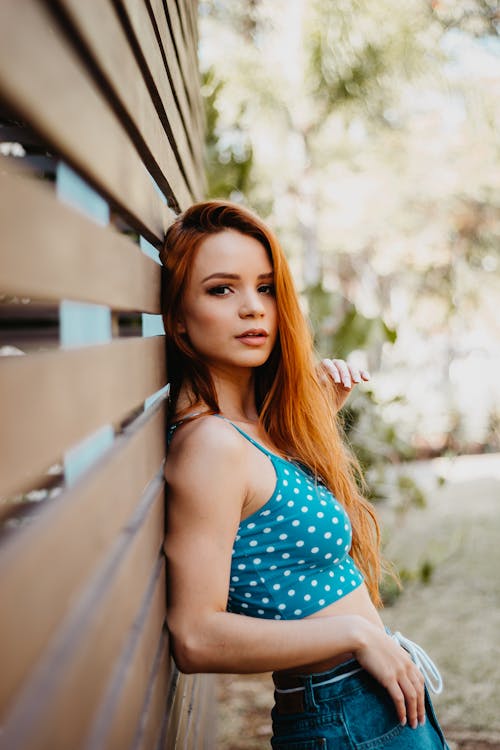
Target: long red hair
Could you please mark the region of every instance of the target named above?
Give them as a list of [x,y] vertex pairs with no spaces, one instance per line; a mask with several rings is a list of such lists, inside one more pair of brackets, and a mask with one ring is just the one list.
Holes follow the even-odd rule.
[[314,349],[311,331],[302,313],[288,263],[276,237],[260,218],[247,209],[231,202],[217,200],[194,204],[180,215],[168,229],[160,257],[165,270],[162,288],[162,312],[167,341],[167,360],[170,384],[169,418],[175,414],[178,396],[182,385],[188,385],[194,403],[204,402],[213,413],[220,412],[214,385],[207,366],[192,348],[187,338],[177,331],[183,297],[197,248],[207,235],[231,229],[253,237],[262,243],[267,252],[273,267],[279,334],[271,356],[255,373],[255,393],[260,422],[279,450],[310,468],[326,485],[344,506],[351,520],[353,535],[351,554],[363,573],[374,605],[380,606],[379,582],[381,573],[380,531],[372,505],[361,495],[365,486],[359,463],[347,444],[338,420],[334,385],[329,387],[319,375],[318,368],[319,361]]

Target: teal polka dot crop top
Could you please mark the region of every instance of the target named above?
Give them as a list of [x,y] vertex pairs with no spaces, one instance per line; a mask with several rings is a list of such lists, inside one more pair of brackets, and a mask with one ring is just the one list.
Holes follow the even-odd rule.
[[[239,524],[233,545],[227,611],[265,619],[300,619],[317,611],[340,599],[362,584],[364,578],[349,554],[352,540],[352,531],[349,518],[345,510],[332,493],[303,465],[272,453],[232,422],[226,419],[239,433],[270,459],[276,474],[276,484],[272,495],[262,507]],[[179,422],[170,426],[168,440],[170,440]]]

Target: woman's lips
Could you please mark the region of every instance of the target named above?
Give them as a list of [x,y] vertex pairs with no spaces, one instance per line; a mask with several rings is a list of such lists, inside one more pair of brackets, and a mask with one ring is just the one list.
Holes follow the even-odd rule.
[[249,330],[238,336],[236,338],[243,343],[250,346],[257,346],[261,345],[267,341],[268,335],[266,331],[262,330]]

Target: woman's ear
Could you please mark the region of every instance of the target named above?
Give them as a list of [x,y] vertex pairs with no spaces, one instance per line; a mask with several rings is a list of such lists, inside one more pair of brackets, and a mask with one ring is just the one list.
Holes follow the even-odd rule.
[[181,335],[186,334],[186,328],[183,317],[179,317],[176,324],[176,329],[177,333]]

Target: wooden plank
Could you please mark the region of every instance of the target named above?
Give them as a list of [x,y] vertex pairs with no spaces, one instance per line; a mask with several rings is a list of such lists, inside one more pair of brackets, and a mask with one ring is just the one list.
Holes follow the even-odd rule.
[[[168,223],[168,212],[157,193],[145,168],[115,115],[78,60],[75,53],[59,30],[48,10],[35,0],[4,0],[0,5],[0,99],[21,117],[98,190],[112,203],[118,213],[122,213],[129,223],[155,245],[161,245]],[[170,199],[174,207],[179,207],[172,191]]]
[[151,750],[157,748],[161,740],[161,731],[165,715],[168,688],[171,678],[171,661],[168,636],[166,629],[164,629],[160,642],[151,681],[143,710],[143,720],[132,746],[132,750]]
[[136,244],[111,228],[103,228],[90,221],[79,212],[61,203],[45,183],[0,174],[0,225],[2,229],[2,252],[0,256],[0,289],[2,293],[52,301],[70,299],[108,305],[115,310],[138,310],[154,314],[160,313],[160,266],[144,254]]
[[[160,188],[168,194],[170,182],[181,206],[186,206],[193,201],[193,194],[199,194],[198,179],[181,121],[170,89],[165,91],[165,105],[169,114],[162,124],[155,109],[141,71],[116,13],[109,0],[98,3],[83,3],[79,0],[58,0],[58,5],[67,16],[110,88],[123,110],[123,125],[129,132],[145,162]],[[146,54],[149,58],[156,54],[162,64],[154,35],[144,5],[135,3],[142,9],[146,22],[141,30],[140,45],[147,49]]]
[[[161,400],[127,427],[93,469],[70,488],[42,506],[35,521],[18,529],[0,548],[0,586],[3,614],[0,620],[0,662],[2,666],[2,679],[0,683],[0,713],[4,713],[7,705],[36,661],[85,580],[93,571],[112,541],[127,522],[143,489],[157,473],[165,454],[165,401]],[[65,561],[52,571],[45,571],[52,561]],[[111,507],[108,499],[112,497],[118,498]],[[22,644],[22,648],[13,648],[13,644]]]
[[85,750],[100,750],[130,747],[140,722],[144,699],[155,663],[155,656],[162,638],[165,619],[165,561],[161,557],[158,562],[149,587],[152,591],[146,593],[144,606],[140,618],[132,627],[129,640],[124,649],[107,690],[107,694],[101,702],[90,733],[85,745]]
[[190,105],[188,101],[184,83],[172,39],[163,0],[146,0],[149,13],[156,33],[159,39],[160,47],[164,68],[162,75],[168,75],[171,87],[179,107],[180,114],[186,129],[187,136],[192,145],[192,150],[199,173],[203,180],[203,189],[205,193],[205,169],[203,161],[204,128],[200,120],[192,114]]
[[131,522],[126,526],[95,575],[89,582],[50,643],[6,720],[2,737],[5,747],[27,750],[63,750],[80,746],[89,729],[89,725],[117,657],[123,647],[132,624],[136,616],[153,567],[158,557],[163,536],[164,491],[162,479],[156,479],[148,487]]
[[201,105],[201,100],[199,95],[200,87],[198,66],[193,59],[189,57],[189,50],[185,47],[180,26],[180,22],[176,5],[175,0],[163,0],[166,11],[172,32],[174,45],[177,52],[181,71],[185,84],[187,96],[193,116],[197,118],[201,130],[204,130],[204,116]]
[[144,338],[116,339],[111,343],[73,349],[0,358],[0,462],[0,497],[13,494],[28,486],[30,481],[57,459],[64,451],[105,424],[114,424],[166,384],[164,335]]
[[[202,181],[199,174],[199,164],[194,161],[193,156],[202,146],[198,135],[196,139],[197,147],[190,153],[190,148],[169,79],[165,72],[164,64],[151,21],[144,2],[138,3],[134,0],[120,0],[120,4],[127,17],[132,32],[143,56],[143,63],[147,70],[146,80],[152,97],[160,114],[164,127],[172,132],[175,144],[179,151],[190,184],[197,199],[201,199],[202,189]],[[190,125],[189,120],[186,124],[186,130],[189,131]]]

